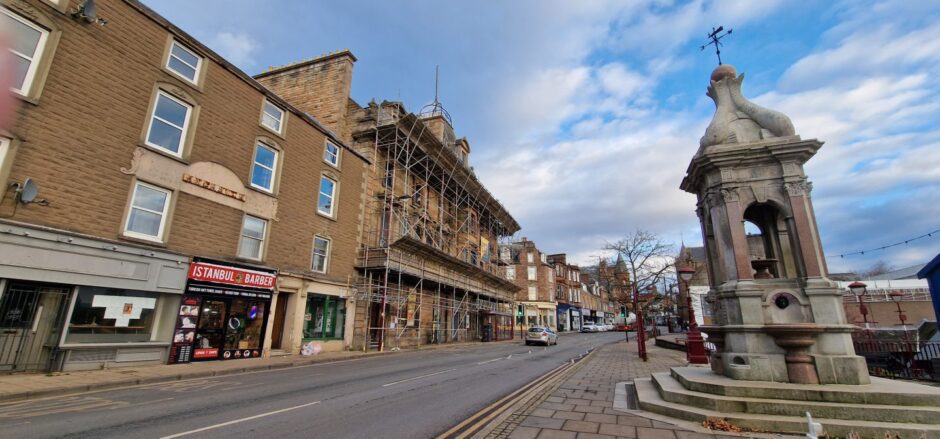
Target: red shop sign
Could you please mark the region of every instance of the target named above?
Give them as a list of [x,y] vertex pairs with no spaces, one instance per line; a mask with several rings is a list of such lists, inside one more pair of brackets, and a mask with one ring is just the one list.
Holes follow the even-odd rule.
[[270,273],[231,267],[201,262],[193,262],[188,275],[189,279],[195,280],[247,287],[268,289],[273,290],[275,285],[276,276]]

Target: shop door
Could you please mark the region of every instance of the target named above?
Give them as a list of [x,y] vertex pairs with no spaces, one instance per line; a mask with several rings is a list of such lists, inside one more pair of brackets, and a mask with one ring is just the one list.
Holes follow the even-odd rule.
[[58,344],[59,330],[63,320],[69,291],[67,287],[11,282],[0,297],[0,370],[49,370]]
[[229,302],[227,300],[206,298],[202,301],[202,305],[199,316],[192,358],[194,360],[216,360],[222,358],[220,357],[224,342],[224,326],[226,317],[228,313]]
[[289,296],[283,292],[277,295],[277,304],[275,309],[273,327],[272,325],[271,349],[282,349],[282,340]]

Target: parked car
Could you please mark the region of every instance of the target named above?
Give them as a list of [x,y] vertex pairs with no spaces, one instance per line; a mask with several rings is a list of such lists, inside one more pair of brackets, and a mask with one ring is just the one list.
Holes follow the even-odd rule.
[[525,336],[525,344],[528,345],[532,344],[557,345],[557,334],[550,327],[530,327]]
[[615,330],[618,331],[624,332],[629,331],[634,331],[633,324],[629,323],[620,323],[616,325]]
[[595,325],[598,329],[598,332],[606,332],[607,330],[607,328],[605,324],[601,323],[595,323]]
[[613,331],[615,329],[613,324],[608,323],[604,325],[607,331]]
[[597,326],[592,323],[585,323],[583,324],[582,324],[580,332],[585,333],[594,333],[599,332],[599,330]]

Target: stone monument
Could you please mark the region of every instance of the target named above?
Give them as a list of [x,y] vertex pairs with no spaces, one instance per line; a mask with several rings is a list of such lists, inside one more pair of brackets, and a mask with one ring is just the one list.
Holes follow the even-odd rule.
[[[884,437],[886,432],[906,438],[940,439],[940,389],[912,382],[870,377],[864,358],[855,355],[851,334],[859,328],[847,324],[842,305],[843,292],[827,278],[827,269],[810,197],[811,187],[802,167],[823,146],[820,141],[800,139],[787,115],[750,103],[740,91],[744,79],[729,65],[721,65],[712,73],[708,94],[715,102],[717,109],[681,184],[681,189],[696,194],[710,288],[708,299],[716,324],[699,327],[718,348],[709,355],[710,370],[705,367],[677,367],[632,381],[640,409],[660,415],[699,422],[717,418],[740,427],[775,432],[805,432],[808,411],[832,435],[846,436],[855,432],[863,437]],[[614,409],[629,410],[625,397],[615,400]],[[616,394],[626,395],[628,383],[621,383]]]
[[712,74],[708,94],[716,103],[716,111],[689,166],[680,188],[697,195],[697,212],[701,224],[710,284],[709,301],[712,305],[717,324],[700,327],[720,349],[709,359],[714,371],[733,379],[811,384],[869,384],[865,359],[855,355],[851,335],[857,328],[847,323],[842,304],[842,292],[833,281],[829,281],[810,196],[811,186],[804,173],[803,165],[823,146],[820,141],[800,139],[787,115],[755,105],[743,96],[740,89],[745,75],[737,75],[733,66],[720,65]]

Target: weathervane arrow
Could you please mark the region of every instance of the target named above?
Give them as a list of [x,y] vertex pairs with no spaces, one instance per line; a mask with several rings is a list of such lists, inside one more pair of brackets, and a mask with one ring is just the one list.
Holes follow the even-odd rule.
[[723,44],[719,41],[725,37],[732,34],[733,29],[729,29],[724,33],[722,35],[723,25],[716,28],[712,27],[712,32],[708,34],[709,42],[704,45],[700,46],[702,51],[709,45],[715,45],[716,54],[718,59],[718,64],[722,65],[720,54],[720,46]]

